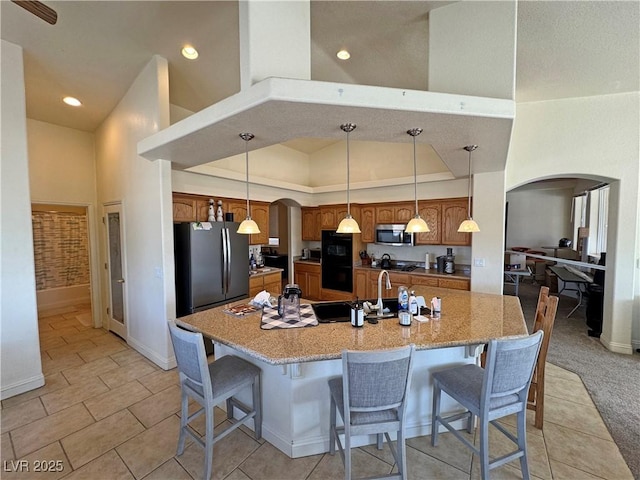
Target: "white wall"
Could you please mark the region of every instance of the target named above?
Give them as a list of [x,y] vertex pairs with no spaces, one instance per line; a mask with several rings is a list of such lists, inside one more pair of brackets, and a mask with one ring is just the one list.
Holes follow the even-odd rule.
[[[508,190],[532,181],[558,177],[582,177],[602,180],[611,183],[607,266],[602,343],[611,350],[631,354],[632,330],[637,336],[640,331],[639,291],[640,275],[640,255],[638,238],[640,179],[640,92],[588,97],[518,104],[513,134],[507,165],[506,189]],[[632,341],[638,344],[640,340],[636,335]]]
[[0,398],[4,399],[44,385],[41,363],[36,303],[35,275],[30,201],[23,57],[22,48],[3,40],[0,42],[1,100],[1,133],[0,222],[2,235],[0,239],[0,256],[2,268],[0,275],[0,339],[1,349]]
[[98,327],[102,325],[101,313],[102,307],[100,284],[99,238],[101,233],[100,209],[97,204],[95,152],[94,134],[31,119],[27,119],[27,134],[29,154],[29,173],[31,197],[32,203],[65,204],[86,206],[87,208],[91,270],[91,297],[94,325]]
[[517,4],[514,0],[489,2],[483,1],[467,1],[457,2],[431,10],[429,14],[429,75],[428,86],[430,91],[499,98],[515,99],[515,65]]
[[[156,56],[146,65],[117,106],[96,132],[96,153],[98,177],[98,195],[100,203],[122,202],[126,263],[125,274],[127,301],[128,344],[163,368],[172,368],[175,364],[166,322],[175,316],[175,295],[173,281],[173,236],[172,227],[171,173],[169,161],[151,162],[137,155],[137,142],[169,125],[168,69],[167,60]],[[102,255],[106,257],[103,244]]]
[[538,189],[513,191],[506,194],[506,199],[509,204],[507,228],[507,248],[522,246],[532,248],[557,245],[560,238],[572,238],[572,225],[571,212],[573,193],[573,188],[566,188],[556,189],[550,188],[548,189]]

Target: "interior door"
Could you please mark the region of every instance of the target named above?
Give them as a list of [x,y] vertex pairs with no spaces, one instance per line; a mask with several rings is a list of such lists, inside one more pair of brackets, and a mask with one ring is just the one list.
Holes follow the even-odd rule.
[[125,258],[123,240],[123,226],[122,207],[119,203],[115,205],[109,205],[104,207],[107,244],[107,262],[109,299],[108,316],[108,329],[122,338],[127,340],[126,303],[126,285],[124,275]]

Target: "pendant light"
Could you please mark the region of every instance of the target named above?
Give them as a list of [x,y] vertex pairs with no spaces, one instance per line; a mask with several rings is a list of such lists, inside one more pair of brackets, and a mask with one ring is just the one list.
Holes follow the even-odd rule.
[[468,215],[467,219],[462,222],[458,228],[458,232],[467,233],[471,233],[480,232],[478,224],[472,219],[471,214],[471,175],[472,169],[471,158],[472,154],[470,153],[479,147],[476,145],[468,145],[463,148],[469,153],[469,166],[468,189]]
[[254,138],[253,133],[240,133],[239,135],[245,142],[246,175],[246,183],[247,197],[246,204],[247,216],[241,223],[238,228],[237,233],[242,234],[259,234],[260,232],[259,228],[255,221],[251,219],[249,200],[249,175],[248,152],[248,142]]
[[349,163],[349,133],[353,131],[356,127],[356,124],[350,123],[344,123],[340,127],[347,135],[347,139],[346,143],[347,147],[347,215],[340,223],[337,229],[336,233],[361,233],[361,231],[356,220],[350,215],[350,194]]
[[423,130],[420,128],[414,128],[406,131],[408,134],[413,137],[413,155],[414,177],[414,187],[415,209],[415,214],[414,216],[405,227],[405,232],[410,233],[431,232],[425,220],[420,217],[418,210],[417,187],[417,177],[416,154],[416,136],[420,135]]

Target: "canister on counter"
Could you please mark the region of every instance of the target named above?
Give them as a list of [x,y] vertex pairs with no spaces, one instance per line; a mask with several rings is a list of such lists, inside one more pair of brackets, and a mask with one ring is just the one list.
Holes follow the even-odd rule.
[[431,300],[431,307],[432,317],[437,318],[439,318],[441,313],[441,298],[439,297],[433,297]]

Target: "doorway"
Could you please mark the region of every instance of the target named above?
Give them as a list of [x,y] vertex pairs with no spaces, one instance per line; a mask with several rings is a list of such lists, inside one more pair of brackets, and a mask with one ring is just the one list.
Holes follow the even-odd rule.
[[125,255],[123,237],[123,217],[121,204],[114,204],[104,206],[106,234],[107,258],[107,271],[108,279],[106,283],[108,292],[108,305],[107,310],[108,330],[127,341],[126,299],[125,276]]

